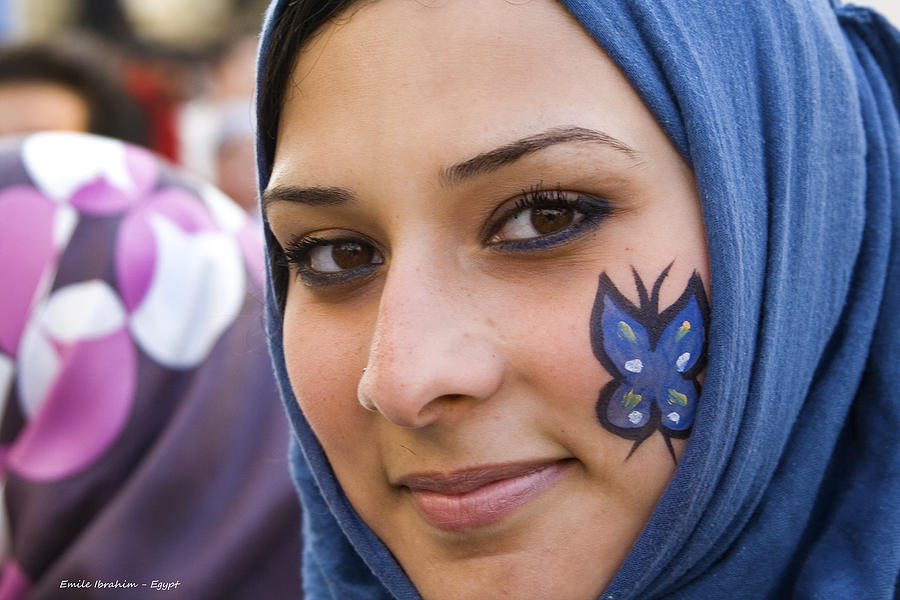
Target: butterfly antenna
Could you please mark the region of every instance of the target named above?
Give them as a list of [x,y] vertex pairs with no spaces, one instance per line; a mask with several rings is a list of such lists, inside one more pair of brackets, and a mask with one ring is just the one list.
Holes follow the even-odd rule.
[[646,288],[643,283],[635,268],[632,265],[632,271],[639,297],[639,307],[642,311],[648,304],[649,300]]
[[661,286],[663,282],[674,263],[673,260],[663,271],[655,282],[654,284],[650,301],[652,303],[654,314],[659,312],[659,294]]

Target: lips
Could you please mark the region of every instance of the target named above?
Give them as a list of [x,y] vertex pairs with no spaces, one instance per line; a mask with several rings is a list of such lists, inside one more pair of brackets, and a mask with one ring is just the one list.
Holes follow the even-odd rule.
[[397,485],[408,488],[416,510],[426,522],[437,528],[450,531],[482,527],[501,520],[557,483],[566,475],[571,466],[571,462],[554,460],[480,467],[448,474],[426,473],[411,474],[398,480]]

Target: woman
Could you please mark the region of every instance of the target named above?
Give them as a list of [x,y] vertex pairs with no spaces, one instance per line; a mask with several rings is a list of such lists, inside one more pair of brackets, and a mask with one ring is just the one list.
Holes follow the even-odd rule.
[[0,372],[2,487],[0,514],[0,599],[108,598],[163,591],[182,598],[250,598],[298,595],[299,512],[285,467],[284,450],[288,436],[265,349],[254,255],[261,254],[252,220],[218,190],[176,171],[146,151],[108,138],[65,132],[40,132],[24,138],[7,138],[0,149]]
[[897,33],[869,10],[830,7],[823,1],[679,4],[533,0],[526,2],[274,2],[270,8],[260,56],[259,161],[270,261],[269,329],[275,364],[298,441],[293,470],[306,511],[304,582],[312,598],[543,598],[892,597],[899,570],[898,462],[891,452],[900,406],[890,388],[898,373],[897,177],[889,168],[899,162]]

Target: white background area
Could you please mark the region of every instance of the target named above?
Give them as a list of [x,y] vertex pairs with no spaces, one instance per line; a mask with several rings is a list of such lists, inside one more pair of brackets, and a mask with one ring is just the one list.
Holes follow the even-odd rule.
[[900,28],[900,0],[858,0],[845,2],[863,6],[868,6],[877,9],[883,15],[888,18],[895,27]]

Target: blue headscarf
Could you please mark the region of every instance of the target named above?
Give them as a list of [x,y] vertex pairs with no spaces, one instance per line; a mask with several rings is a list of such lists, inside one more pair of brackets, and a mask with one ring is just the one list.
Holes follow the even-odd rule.
[[[768,2],[633,0],[562,0],[623,71],[697,176],[711,264],[712,310],[707,373],[691,439],[675,475],[642,534],[602,598],[893,598],[900,570],[900,216],[900,34],[872,10],[814,0]],[[268,304],[272,354],[295,433],[293,471],[305,508],[304,582],[311,598],[419,598],[393,557],[351,508],[291,392],[282,354],[280,314],[270,286]],[[286,2],[274,1],[268,12],[261,49],[264,58],[272,28]],[[260,144],[260,182],[265,187],[273,159]]]

